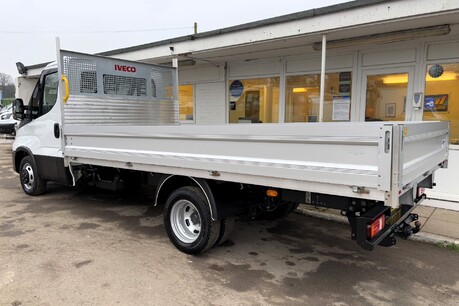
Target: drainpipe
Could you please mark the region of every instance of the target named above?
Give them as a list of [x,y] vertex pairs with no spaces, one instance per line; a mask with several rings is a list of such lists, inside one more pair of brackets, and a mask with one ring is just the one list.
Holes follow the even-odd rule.
[[327,39],[326,41],[326,37],[325,33],[322,37],[322,49],[321,70],[321,77],[320,90],[319,111],[319,122],[323,122],[323,116],[324,102],[325,82],[325,78],[326,58],[326,45]]

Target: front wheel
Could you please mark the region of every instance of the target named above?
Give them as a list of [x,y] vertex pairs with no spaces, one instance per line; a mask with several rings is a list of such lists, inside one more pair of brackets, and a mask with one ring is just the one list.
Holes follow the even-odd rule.
[[198,187],[189,186],[177,189],[170,195],[166,203],[164,211],[164,222],[167,234],[172,243],[181,251],[188,254],[198,254],[204,252],[214,246],[218,239],[221,225],[219,221],[213,221],[211,217],[211,213],[209,205],[204,194]]
[[39,177],[36,166],[33,160],[30,156],[26,156],[21,160],[20,167],[20,182],[23,189],[26,194],[33,196],[42,195],[46,190],[47,182]]

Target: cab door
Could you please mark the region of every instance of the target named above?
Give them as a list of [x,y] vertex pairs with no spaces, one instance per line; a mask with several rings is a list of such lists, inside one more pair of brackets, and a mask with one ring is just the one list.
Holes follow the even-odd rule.
[[38,169],[38,172],[44,179],[61,181],[65,175],[62,151],[62,146],[60,128],[62,122],[61,115],[60,103],[56,103],[59,93],[58,87],[59,81],[57,69],[48,69],[43,71],[26,108],[25,118],[20,124],[15,142],[17,146],[25,148],[32,154]]

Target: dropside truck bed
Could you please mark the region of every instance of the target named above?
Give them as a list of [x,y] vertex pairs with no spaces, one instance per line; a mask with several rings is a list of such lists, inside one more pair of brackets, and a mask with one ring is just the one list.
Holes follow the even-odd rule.
[[445,122],[363,122],[291,124],[264,124],[180,125],[178,118],[177,71],[172,68],[87,55],[61,50],[59,58],[59,73],[64,76],[61,88],[62,104],[62,147],[65,165],[72,175],[74,184],[81,177],[92,175],[99,169],[116,169],[122,171],[143,173],[156,186],[156,204],[165,204],[165,225],[172,242],[181,250],[188,253],[200,253],[223,239],[234,215],[246,210],[254,213],[253,206],[273,212],[289,204],[287,211],[299,203],[339,209],[350,221],[352,236],[363,248],[371,250],[377,244],[388,246],[395,244],[395,235],[406,237],[420,228],[408,225],[418,217],[411,212],[424,198],[423,188],[432,188],[434,184],[434,173],[438,168],[447,167],[449,135],[449,124]]

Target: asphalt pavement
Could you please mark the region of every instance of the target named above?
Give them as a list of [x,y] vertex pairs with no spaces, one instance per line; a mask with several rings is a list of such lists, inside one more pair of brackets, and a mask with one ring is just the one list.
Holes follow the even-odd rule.
[[47,194],[37,197],[31,197],[24,194],[20,186],[18,175],[12,171],[10,143],[0,143],[0,305],[188,305],[459,305],[459,252],[420,242],[400,240],[395,247],[387,248],[380,247],[372,252],[363,250],[350,240],[350,233],[347,225],[293,213],[282,220],[264,221],[237,220],[235,231],[228,242],[199,256],[192,256],[181,253],[169,242],[162,221],[162,207],[152,207],[152,194],[147,190],[141,194],[133,195],[83,188],[72,188],[50,183]]

